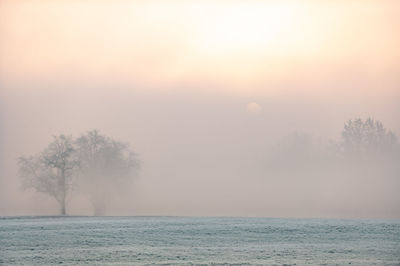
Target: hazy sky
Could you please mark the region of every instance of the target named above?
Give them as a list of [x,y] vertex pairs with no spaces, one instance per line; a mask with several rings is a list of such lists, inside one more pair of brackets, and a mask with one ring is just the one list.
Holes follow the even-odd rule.
[[[58,210],[51,198],[35,193],[21,191],[16,169],[16,157],[36,153],[43,149],[55,134],[79,134],[95,128],[110,136],[130,142],[144,164],[128,199],[115,198],[109,214],[150,215],[210,215],[310,217],[400,217],[400,203],[392,184],[366,184],[366,190],[386,197],[381,201],[374,202],[357,194],[357,183],[338,184],[333,181],[329,188],[318,182],[298,179],[283,183],[266,175],[265,164],[269,147],[282,137],[296,130],[310,133],[317,137],[338,139],[344,122],[350,118],[371,116],[382,121],[385,126],[400,134],[400,17],[400,2],[396,0],[350,1],[126,1],[14,1],[0,0],[0,215],[51,214]],[[69,213],[84,214],[90,212],[90,205],[83,196],[78,196],[70,202]]]

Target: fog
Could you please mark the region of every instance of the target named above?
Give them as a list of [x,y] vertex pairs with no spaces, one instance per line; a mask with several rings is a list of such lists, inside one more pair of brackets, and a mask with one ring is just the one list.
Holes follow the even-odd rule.
[[[350,119],[371,117],[382,122],[385,127],[400,136],[400,56],[399,19],[393,12],[400,7],[397,1],[351,1],[335,5],[331,0],[321,4],[311,1],[300,2],[291,12],[301,25],[290,32],[292,23],[270,32],[271,38],[259,40],[252,36],[244,36],[252,42],[231,46],[240,36],[229,34],[230,22],[209,36],[204,17],[209,6],[216,12],[242,2],[231,4],[225,2],[198,4],[199,12],[180,1],[166,1],[161,5],[173,13],[160,10],[160,2],[128,4],[123,1],[104,3],[38,1],[37,5],[24,1],[1,1],[0,6],[0,35],[5,37],[0,46],[0,215],[49,215],[58,213],[57,203],[46,194],[22,189],[17,166],[18,156],[38,154],[51,142],[54,135],[64,134],[78,137],[93,128],[114,139],[129,143],[142,165],[124,190],[108,191],[106,215],[160,215],[372,218],[400,218],[400,187],[399,152],[378,159],[350,160],[339,159],[328,152],[341,142],[341,134],[345,123]],[[75,188],[67,207],[68,213],[74,215],[93,215],[89,197]],[[306,153],[303,146],[290,145],[286,150],[282,144],[296,134],[309,139],[313,152]],[[234,9],[231,15],[246,18],[246,14]],[[144,11],[148,14],[135,18],[130,12]],[[219,32],[228,32],[225,39],[215,39]],[[274,19],[260,23],[276,24]]]

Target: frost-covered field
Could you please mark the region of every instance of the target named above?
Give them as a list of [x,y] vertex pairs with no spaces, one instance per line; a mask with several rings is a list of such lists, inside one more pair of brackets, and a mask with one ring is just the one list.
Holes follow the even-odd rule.
[[296,265],[313,264],[392,265],[400,265],[400,220],[346,220],[292,219],[236,218],[194,218],[172,217],[70,217],[0,217],[0,264],[32,265],[57,264],[63,263],[68,265],[81,264],[97,265],[148,264],[288,264]]

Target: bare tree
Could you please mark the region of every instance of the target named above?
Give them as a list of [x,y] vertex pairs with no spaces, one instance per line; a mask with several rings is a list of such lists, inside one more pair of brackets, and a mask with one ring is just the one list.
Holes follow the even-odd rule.
[[75,158],[74,154],[75,150],[73,146],[73,142],[71,137],[61,135],[59,136],[55,136],[54,139],[43,152],[35,156],[25,157],[20,157],[18,162],[19,168],[19,174],[22,179],[24,188],[34,188],[36,191],[44,193],[56,199],[60,206],[60,213],[65,216],[66,212],[66,202],[72,187],[72,178],[74,170],[77,166],[78,162]]
[[83,135],[75,141],[78,156],[80,163],[80,171],[82,188],[83,192],[89,194],[94,210],[94,215],[104,215],[109,195],[114,192],[118,192],[124,185],[124,181],[128,180],[135,173],[139,166],[139,162],[136,158],[135,153],[131,151],[129,145],[100,134],[97,130],[92,130]]
[[386,129],[380,121],[376,121],[370,118],[364,121],[358,118],[359,119],[350,120],[345,124],[342,133],[342,139],[341,146],[344,152],[350,155],[360,156],[361,155],[379,155],[391,153],[397,149],[397,139],[395,134],[389,130]]

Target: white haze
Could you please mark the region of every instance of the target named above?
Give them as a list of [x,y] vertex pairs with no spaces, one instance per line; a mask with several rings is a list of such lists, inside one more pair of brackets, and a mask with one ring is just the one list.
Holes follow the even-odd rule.
[[[346,179],[335,177],[330,168],[319,178],[311,179],[300,172],[281,180],[270,174],[267,161],[273,151],[272,147],[292,131],[309,132],[318,138],[338,140],[345,121],[350,118],[372,116],[383,121],[385,126],[399,132],[395,111],[383,111],[376,107],[383,103],[376,100],[354,107],[355,98],[342,96],[338,101],[320,98],[316,101],[301,97],[287,98],[257,95],[257,103],[264,108],[257,114],[248,114],[247,105],[254,97],[181,88],[171,92],[157,92],[89,85],[80,88],[78,83],[64,83],[53,90],[41,90],[30,84],[28,89],[22,90],[10,89],[2,95],[2,167],[0,211],[2,215],[41,214],[56,214],[58,209],[55,201],[45,195],[21,190],[16,167],[16,158],[21,155],[35,154],[43,149],[51,140],[52,135],[64,133],[77,136],[91,129],[99,129],[105,134],[130,143],[142,162],[140,174],[134,181],[129,193],[111,195],[107,215],[183,215],[319,217],[399,217],[400,196],[397,192],[400,182],[383,176],[378,180],[371,180],[362,176],[352,176]],[[89,200],[81,195],[76,195],[67,207],[70,214],[92,214]]]
[[[294,173],[287,170],[283,176],[274,175],[268,160],[274,155],[276,145],[293,132],[308,133],[318,142],[339,141],[343,125],[348,119],[373,117],[400,136],[400,79],[398,21],[396,1],[368,1],[365,10],[356,8],[362,1],[351,1],[350,9],[344,4],[336,6],[332,14],[325,5],[315,8],[330,15],[319,30],[313,27],[323,18],[317,16],[303,25],[315,30],[314,38],[322,31],[324,40],[311,39],[312,47],[304,42],[304,50],[280,50],[271,50],[260,59],[257,53],[230,58],[231,54],[219,57],[226,43],[214,51],[202,52],[185,47],[186,43],[169,31],[167,40],[154,23],[143,20],[144,29],[133,29],[145,41],[139,46],[134,45],[135,39],[124,39],[124,26],[131,18],[114,16],[108,27],[96,27],[93,23],[106,23],[107,7],[105,3],[85,21],[80,32],[75,33],[81,26],[78,19],[69,27],[69,12],[81,11],[80,16],[85,18],[83,10],[96,8],[86,1],[84,9],[64,1],[62,6],[41,1],[49,9],[32,9],[34,5],[22,8],[25,19],[18,25],[18,6],[14,8],[12,1],[3,1],[0,5],[0,35],[9,37],[0,46],[0,215],[43,215],[58,214],[58,205],[51,197],[30,190],[22,191],[17,172],[17,157],[39,153],[58,134],[79,135],[93,129],[118,140],[129,142],[141,161],[140,173],[123,192],[109,195],[107,215],[162,215],[291,217],[400,218],[400,172],[395,172],[396,178],[379,173],[371,177],[358,171],[351,174],[338,166],[319,171],[320,175],[308,176],[307,171]],[[91,215],[93,211],[88,198],[77,191],[67,207],[68,214]],[[186,25],[187,15],[178,9],[172,26]],[[315,161],[315,168],[320,169],[329,162],[329,157]],[[282,157],[277,165],[290,168],[290,159]],[[55,5],[58,13],[66,8],[66,17],[58,17],[51,12]],[[124,10],[124,1],[118,1],[117,10]],[[43,21],[34,19],[44,11]],[[336,25],[336,18],[341,18],[344,24]],[[311,7],[316,1],[304,1]],[[162,17],[167,26],[170,17]],[[227,52],[237,53],[235,46]],[[8,11],[9,17],[1,16]],[[53,24],[44,19],[55,20]]]

